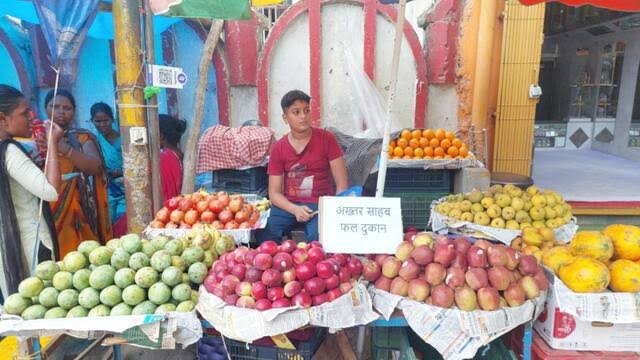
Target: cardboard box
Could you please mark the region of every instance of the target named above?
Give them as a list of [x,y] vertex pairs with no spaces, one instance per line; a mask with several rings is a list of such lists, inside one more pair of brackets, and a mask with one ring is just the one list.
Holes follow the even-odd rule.
[[613,323],[583,321],[567,313],[561,312],[555,294],[551,285],[544,310],[535,323],[534,328],[547,343],[554,349],[573,350],[606,351],[627,351],[640,352],[640,323],[612,324]]

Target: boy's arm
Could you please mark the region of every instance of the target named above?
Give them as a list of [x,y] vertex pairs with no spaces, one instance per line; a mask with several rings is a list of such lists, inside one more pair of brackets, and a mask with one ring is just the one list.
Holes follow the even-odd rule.
[[330,166],[333,178],[336,185],[336,194],[339,194],[344,191],[348,189],[348,179],[344,159],[342,156],[330,161]]
[[278,176],[270,175],[269,178],[268,187],[269,197],[273,205],[294,215],[299,222],[308,222],[313,217],[310,215],[312,211],[309,207],[302,205],[297,205],[289,201],[283,194],[283,176]]

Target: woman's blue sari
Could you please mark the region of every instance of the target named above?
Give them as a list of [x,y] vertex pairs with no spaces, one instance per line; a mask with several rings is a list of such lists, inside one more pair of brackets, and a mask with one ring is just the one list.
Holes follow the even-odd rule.
[[119,218],[126,212],[125,193],[123,176],[113,177],[112,172],[117,170],[121,175],[122,171],[122,160],[121,139],[119,136],[113,144],[108,141],[103,135],[97,132],[97,137],[104,156],[105,165],[109,174],[108,192],[109,198],[109,203],[111,214],[111,218],[114,223]]

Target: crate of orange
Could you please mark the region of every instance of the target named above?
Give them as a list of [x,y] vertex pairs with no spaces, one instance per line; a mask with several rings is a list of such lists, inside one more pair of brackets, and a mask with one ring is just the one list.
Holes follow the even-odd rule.
[[465,167],[483,167],[482,163],[478,161],[467,145],[451,131],[446,131],[443,129],[403,129],[397,138],[391,140],[388,151],[389,157],[389,167],[403,167],[433,169],[457,169]]

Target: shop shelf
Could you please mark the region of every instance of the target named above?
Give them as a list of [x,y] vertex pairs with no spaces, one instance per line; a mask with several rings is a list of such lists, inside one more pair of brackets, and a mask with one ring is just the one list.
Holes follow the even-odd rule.
[[371,359],[382,360],[389,360],[393,359],[404,360],[413,360],[417,359],[412,347],[410,345],[406,327],[371,327]]
[[421,168],[388,168],[385,181],[385,191],[401,192],[412,191],[439,193],[445,192],[450,193],[452,189],[452,178],[451,170],[425,170]]
[[388,192],[385,188],[385,197],[399,197],[401,200],[402,218],[404,227],[411,225],[415,227],[419,230],[425,230],[427,227],[430,214],[430,208],[432,201],[448,195],[448,192],[396,192],[389,190]]
[[226,347],[231,359],[238,360],[255,360],[262,359],[285,360],[295,359],[298,360],[311,360],[313,355],[323,342],[327,334],[326,328],[315,328],[313,336],[307,341],[297,340],[290,338],[290,340],[295,347],[295,350],[283,349],[269,345],[264,346],[255,344],[250,344],[225,338]]
[[265,193],[268,185],[268,177],[266,167],[261,166],[242,170],[226,169],[217,170],[212,172],[212,178],[211,187],[217,191],[223,190],[232,193]]

